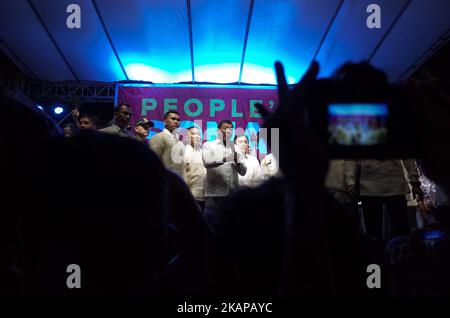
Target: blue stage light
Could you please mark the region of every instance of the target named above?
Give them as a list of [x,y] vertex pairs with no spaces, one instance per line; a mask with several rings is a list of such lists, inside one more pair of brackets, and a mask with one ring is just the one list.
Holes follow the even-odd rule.
[[36,107],[42,111],[44,110],[43,106],[39,105],[36,105]]
[[64,108],[60,106],[58,106],[54,108],[54,113],[57,115],[59,115],[63,113],[64,112]]

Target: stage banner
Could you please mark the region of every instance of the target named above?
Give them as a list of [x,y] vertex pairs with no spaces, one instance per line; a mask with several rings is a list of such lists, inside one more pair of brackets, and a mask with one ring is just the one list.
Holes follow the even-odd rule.
[[132,126],[144,116],[155,123],[155,127],[151,129],[150,138],[155,134],[163,130],[164,126],[163,118],[165,113],[170,110],[174,110],[180,113],[182,130],[192,126],[198,127],[203,135],[203,142],[215,139],[217,135],[217,124],[224,119],[232,120],[236,132],[240,133],[244,132],[249,138],[252,152],[258,147],[260,152],[265,153],[265,141],[257,139],[257,134],[262,124],[262,119],[254,104],[260,103],[270,110],[274,110],[277,104],[277,91],[275,86],[251,86],[187,85],[176,84],[170,85],[146,85],[125,84],[117,86],[116,97],[116,104],[123,102],[131,106],[133,114],[131,124]]

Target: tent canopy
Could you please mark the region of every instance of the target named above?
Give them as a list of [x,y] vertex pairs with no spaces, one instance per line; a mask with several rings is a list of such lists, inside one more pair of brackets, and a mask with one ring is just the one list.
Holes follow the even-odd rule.
[[[373,0],[150,0],[1,0],[0,5],[0,47],[18,66],[23,72],[37,79],[51,81],[82,80],[108,82],[132,80],[160,83],[194,82],[276,84],[272,65],[277,59],[284,63],[289,83],[297,81],[314,58],[321,64],[320,76],[328,76],[343,62],[367,60],[387,73],[390,81],[398,81],[409,75],[432,50],[448,38],[450,26],[450,0],[376,0],[381,10],[381,28],[367,28],[366,21],[369,15],[367,7]],[[77,3],[81,9],[81,29],[69,29],[65,23],[69,15],[65,9],[72,3]]]

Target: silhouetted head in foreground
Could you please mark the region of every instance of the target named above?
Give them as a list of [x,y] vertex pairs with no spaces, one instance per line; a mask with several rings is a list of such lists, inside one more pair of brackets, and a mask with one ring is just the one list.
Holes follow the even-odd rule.
[[[156,275],[161,272],[165,264],[166,221],[167,189],[166,172],[156,155],[143,145],[126,138],[93,132],[57,140],[50,147],[44,162],[40,163],[46,173],[36,179],[45,180],[39,193],[41,210],[28,212],[24,222],[26,269],[25,290],[30,296],[73,297],[131,296],[148,297],[157,294]],[[80,265],[82,289],[68,289],[66,285],[67,274],[66,269],[69,264]],[[86,176],[91,181],[85,182]]]

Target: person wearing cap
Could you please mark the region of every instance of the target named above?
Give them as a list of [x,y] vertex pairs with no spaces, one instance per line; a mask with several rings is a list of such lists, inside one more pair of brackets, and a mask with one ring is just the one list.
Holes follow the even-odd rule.
[[184,179],[185,171],[185,165],[183,161],[184,151],[184,146],[179,137],[177,130],[180,124],[180,116],[178,112],[174,111],[169,111],[165,113],[164,118],[165,129],[161,132],[157,134],[150,139],[150,147],[160,158],[166,168],[174,172]]
[[135,128],[134,128],[136,135],[136,136],[140,142],[148,144],[147,138],[149,134],[149,129],[155,126],[153,122],[148,120],[148,119],[144,117],[140,120],[135,124]]

